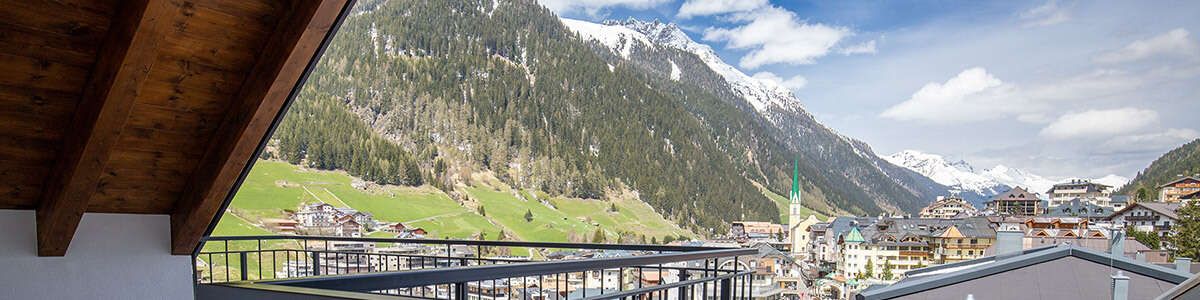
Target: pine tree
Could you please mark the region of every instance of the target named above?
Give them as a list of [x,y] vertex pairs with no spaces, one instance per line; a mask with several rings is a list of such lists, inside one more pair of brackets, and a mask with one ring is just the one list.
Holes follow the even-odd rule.
[[592,239],[592,243],[605,243],[606,239],[606,236],[602,229],[597,228],[593,235]]
[[1177,249],[1174,255],[1196,259],[1200,259],[1200,203],[1193,201],[1183,206],[1176,212],[1179,218],[1172,228],[1173,233],[1169,237],[1172,246]]
[[864,278],[874,278],[874,267],[873,260],[868,258],[868,262],[865,266],[864,271],[862,274]]
[[883,267],[881,277],[882,275],[882,279],[887,280],[892,280],[894,276],[893,271],[893,266],[890,262],[885,260]]

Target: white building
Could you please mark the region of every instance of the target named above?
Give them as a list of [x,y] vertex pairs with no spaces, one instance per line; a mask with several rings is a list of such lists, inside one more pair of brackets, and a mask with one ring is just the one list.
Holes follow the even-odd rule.
[[1171,226],[1178,222],[1178,216],[1176,212],[1182,205],[1181,203],[1155,202],[1136,202],[1113,214],[1111,218],[1112,223],[1116,225],[1128,228],[1132,227],[1136,230],[1146,232],[1153,232],[1164,237],[1171,231]]
[[949,219],[954,218],[963,218],[978,215],[979,213],[975,207],[960,197],[954,196],[945,197],[940,196],[935,200],[919,212],[919,218]]
[[1096,183],[1086,180],[1081,180],[1077,179],[1063,183],[1055,184],[1047,193],[1049,200],[1049,206],[1053,207],[1065,204],[1076,198],[1085,200],[1091,203],[1104,207],[1112,207],[1111,198],[1113,190],[1112,186]]

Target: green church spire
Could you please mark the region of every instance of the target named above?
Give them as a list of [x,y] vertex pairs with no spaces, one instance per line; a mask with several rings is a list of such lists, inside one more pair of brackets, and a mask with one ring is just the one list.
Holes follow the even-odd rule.
[[792,185],[791,190],[789,195],[789,199],[792,204],[799,204],[801,201],[801,194],[799,181],[798,162],[798,156],[794,161],[794,168],[792,176]]

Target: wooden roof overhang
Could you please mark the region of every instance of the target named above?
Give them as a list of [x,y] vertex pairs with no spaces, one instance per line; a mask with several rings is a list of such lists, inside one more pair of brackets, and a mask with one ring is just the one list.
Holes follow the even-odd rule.
[[0,209],[36,209],[38,255],[64,256],[82,216],[86,212],[171,215],[172,254],[191,254],[206,235],[297,87],[344,15],[348,14],[354,0],[0,0]]

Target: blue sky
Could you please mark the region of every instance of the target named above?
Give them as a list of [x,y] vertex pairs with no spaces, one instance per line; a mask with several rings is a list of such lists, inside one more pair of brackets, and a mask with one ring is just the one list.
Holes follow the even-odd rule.
[[1113,1],[855,1],[681,0],[605,0],[585,1],[541,0],[562,16],[595,21],[626,18],[659,19],[680,24],[693,39],[713,46],[724,60],[750,74],[769,72],[793,89],[805,107],[822,121],[845,135],[867,141],[881,156],[911,148],[967,161],[982,169],[1002,164],[1050,177],[1098,177],[1109,174],[1131,177],[1161,154],[1200,136],[1200,15],[1200,1],[1117,2]]

